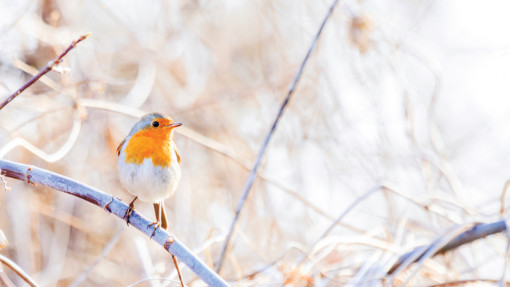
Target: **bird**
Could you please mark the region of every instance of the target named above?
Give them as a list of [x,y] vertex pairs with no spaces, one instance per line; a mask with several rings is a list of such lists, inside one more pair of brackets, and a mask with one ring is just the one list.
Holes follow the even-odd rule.
[[127,192],[135,196],[124,215],[127,224],[129,224],[129,218],[134,208],[134,203],[137,199],[153,203],[156,219],[152,224],[154,226],[153,237],[157,227],[168,229],[168,223],[164,206],[164,200],[172,196],[175,192],[181,177],[181,171],[180,167],[181,159],[176,145],[173,139],[174,129],[182,125],[173,121],[173,119],[160,113],[150,113],[145,115],[134,125],[129,133],[120,143],[117,149],[118,160],[117,165],[120,182]]

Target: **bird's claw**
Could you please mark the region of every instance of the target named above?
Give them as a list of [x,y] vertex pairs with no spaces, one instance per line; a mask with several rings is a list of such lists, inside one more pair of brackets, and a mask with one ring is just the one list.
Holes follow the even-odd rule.
[[158,227],[161,227],[161,222],[157,221],[156,221],[152,223],[147,226],[147,229],[149,229],[152,225],[153,227],[154,225],[152,234],[150,238],[151,240],[153,236],[154,236],[156,231]]
[[126,223],[128,226],[130,222],[130,218],[132,211],[133,213],[134,207],[134,202],[136,201],[137,197],[135,197],[135,199],[130,203],[128,208],[125,212],[123,216],[123,217],[126,221]]
[[110,204],[114,201],[115,197],[112,196],[111,200],[104,206],[104,210],[110,212],[110,213],[112,212],[109,206],[110,206]]

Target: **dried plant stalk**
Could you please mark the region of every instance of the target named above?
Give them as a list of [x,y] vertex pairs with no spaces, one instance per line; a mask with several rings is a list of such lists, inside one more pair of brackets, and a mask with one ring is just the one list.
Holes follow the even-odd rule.
[[39,286],[22,268],[8,258],[0,254],[0,262],[8,267],[12,270],[29,285],[33,287],[35,287]]

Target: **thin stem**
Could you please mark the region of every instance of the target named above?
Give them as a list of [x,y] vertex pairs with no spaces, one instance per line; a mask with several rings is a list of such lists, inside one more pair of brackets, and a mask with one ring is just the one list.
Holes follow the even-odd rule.
[[243,189],[242,197],[239,201],[234,218],[225,241],[216,266],[216,272],[220,272],[227,252],[230,248],[230,244],[242,209],[246,201],[252,186],[256,177],[258,168],[271,138],[278,125],[279,121],[289,102],[301,77],[309,58],[315,47],[319,37],[321,34],[324,27],[338,2],[338,0],[334,0],[330,7],[319,28],[306,54],[294,79],[290,86],[288,93],[282,104],[270,130],[269,131],[265,139],[257,156],[256,160]]
[[172,254],[172,259],[177,272],[178,276],[181,286],[182,287],[184,287],[185,286],[182,278],[180,270],[178,264],[176,257],[173,255]]
[[44,75],[54,68],[62,62],[64,56],[71,50],[80,42],[87,38],[91,34],[88,33],[81,36],[76,40],[73,41],[67,48],[67,49],[52,61],[42,70],[38,74],[33,77],[20,88],[0,104],[0,110],[13,100],[15,98],[20,95],[23,91],[29,87],[37,81]]
[[315,242],[309,247],[307,251],[299,262],[296,268],[297,270],[302,265],[312,252],[318,243],[322,240],[340,223],[342,219],[360,203],[374,193],[382,189],[385,189],[386,187],[382,185],[379,185],[371,189],[361,196],[359,197],[344,210],[329,226]]
[[120,239],[126,229],[124,227],[118,231],[110,240],[103,249],[101,253],[88,268],[77,277],[72,283],[67,286],[71,287],[76,287],[80,285],[97,266],[98,264],[102,262],[108,253],[110,252]]
[[8,258],[0,254],[0,262],[8,267],[12,270],[21,278],[28,284],[33,287],[35,287],[39,286],[25,271],[14,262],[12,261]]

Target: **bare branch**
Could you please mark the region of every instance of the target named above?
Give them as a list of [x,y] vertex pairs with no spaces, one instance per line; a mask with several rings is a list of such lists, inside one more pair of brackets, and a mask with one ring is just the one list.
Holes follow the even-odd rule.
[[330,6],[305,56],[293,81],[290,86],[288,93],[282,104],[276,117],[262,145],[252,169],[245,184],[241,198],[238,203],[237,209],[232,222],[217,263],[216,270],[219,274],[221,270],[222,265],[227,252],[230,248],[230,244],[233,235],[236,228],[240,213],[248,196],[257,174],[257,171],[263,156],[271,138],[278,125],[279,122],[290,100],[301,77],[309,58],[315,47],[319,37],[322,32],[324,27],[338,2],[338,0],[334,0]]
[[[491,223],[480,223],[476,224],[468,230],[458,235],[451,240],[441,248],[435,252],[432,256],[439,254],[443,254],[460,246],[496,233],[502,232],[506,230],[505,220],[502,220]],[[407,261],[409,257],[416,255],[417,251],[418,252],[422,253],[411,261],[413,262],[417,262],[428,252],[430,248],[434,246],[433,244],[426,246],[421,246],[417,247],[413,250],[401,256],[400,257],[387,272],[388,276],[392,274],[399,268],[402,263]]]
[[58,65],[62,62],[64,56],[71,50],[80,42],[87,38],[91,34],[88,33],[81,36],[76,40],[71,43],[65,51],[52,61],[42,70],[38,74],[33,77],[27,82],[19,89],[0,104],[0,110],[9,103],[16,97],[22,93],[26,89],[36,82],[40,78]]
[[[61,175],[39,168],[4,160],[0,160],[0,169],[2,175],[24,181],[33,184],[40,184],[76,196],[102,208],[105,208],[113,214],[122,219],[128,206],[116,198],[84,184]],[[211,286],[228,286],[228,284],[198,258],[193,255],[189,249],[172,235],[160,228],[157,228],[152,239],[170,253],[174,255],[185,264],[199,277],[206,283]],[[130,224],[151,239],[153,228],[150,221],[134,210],[130,217]]]

